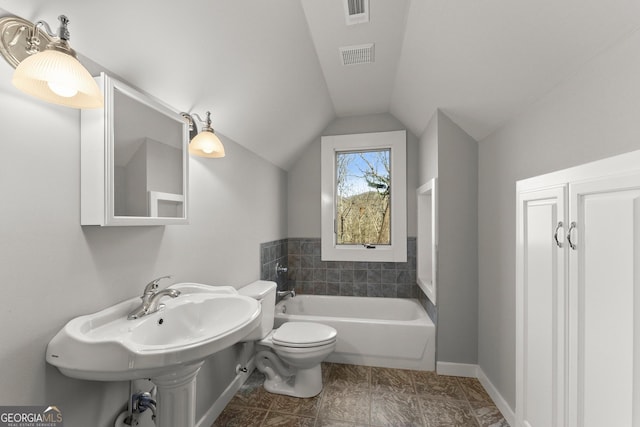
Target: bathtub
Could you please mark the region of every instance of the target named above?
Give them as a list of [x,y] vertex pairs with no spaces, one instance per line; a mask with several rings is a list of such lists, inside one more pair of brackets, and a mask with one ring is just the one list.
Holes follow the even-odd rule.
[[293,298],[287,298],[276,304],[275,317],[275,328],[288,321],[305,321],[321,323],[331,326],[337,330],[336,350],[327,358],[328,362],[431,371],[435,370],[435,326],[420,303],[414,299],[305,295],[299,295]]

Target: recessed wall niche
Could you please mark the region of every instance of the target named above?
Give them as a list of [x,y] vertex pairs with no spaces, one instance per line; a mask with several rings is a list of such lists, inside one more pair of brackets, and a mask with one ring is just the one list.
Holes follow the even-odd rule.
[[437,207],[438,203],[437,194],[437,179],[433,178],[416,190],[417,196],[417,252],[416,256],[417,262],[417,283],[434,305],[436,305],[437,293],[437,266],[438,244],[438,220],[437,215],[438,211]]

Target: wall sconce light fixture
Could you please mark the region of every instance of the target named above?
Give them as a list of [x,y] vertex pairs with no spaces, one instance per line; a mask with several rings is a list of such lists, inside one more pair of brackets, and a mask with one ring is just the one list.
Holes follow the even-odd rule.
[[[181,113],[184,118],[188,121],[189,125],[190,134],[189,153],[201,157],[214,158],[220,158],[225,156],[225,151],[222,143],[215,133],[211,125],[210,112],[206,111],[206,119],[203,120],[198,114]],[[194,117],[199,121],[204,124],[201,132],[198,132],[195,122]]]
[[[68,18],[61,14],[59,31],[55,35],[45,21],[39,21],[34,24],[21,18],[11,16],[0,18],[0,52],[7,62],[15,68],[12,83],[20,90],[41,100],[74,108],[99,108],[103,106],[103,98],[100,90],[92,76],[78,60],[75,52],[69,44]],[[42,43],[46,46],[42,52],[39,47]]]

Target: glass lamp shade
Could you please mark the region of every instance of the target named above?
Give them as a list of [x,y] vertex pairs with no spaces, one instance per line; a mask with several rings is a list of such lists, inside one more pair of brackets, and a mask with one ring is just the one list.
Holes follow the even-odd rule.
[[12,83],[21,91],[45,101],[74,108],[88,109],[93,108],[99,108],[103,106],[103,98],[101,92],[93,78],[74,56],[60,51],[48,49],[25,58],[17,67],[13,76]]
[[189,142],[189,152],[194,155],[202,157],[213,158],[220,158],[225,156],[224,146],[217,136],[212,131],[203,130]]

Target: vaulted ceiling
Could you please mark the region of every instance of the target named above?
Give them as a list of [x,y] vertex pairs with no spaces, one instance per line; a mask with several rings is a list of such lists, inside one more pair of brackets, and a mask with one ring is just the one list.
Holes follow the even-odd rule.
[[[286,170],[334,118],[388,112],[404,123],[412,133],[420,137],[435,109],[440,108],[472,136],[480,141],[562,82],[595,56],[640,27],[640,3],[636,0],[369,0],[370,23],[346,25],[344,0],[113,0],[105,1],[55,0],[0,0],[1,9],[32,21],[43,19],[54,25],[60,13],[70,17],[71,45],[85,56],[179,110],[202,113],[210,109],[215,130]],[[374,63],[342,66],[339,48],[374,43]]]

